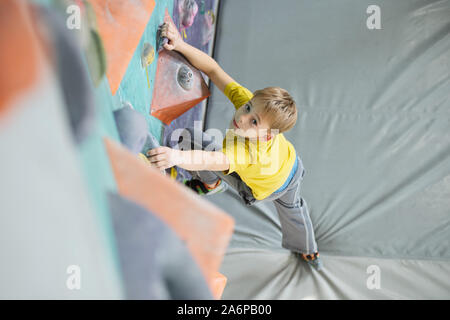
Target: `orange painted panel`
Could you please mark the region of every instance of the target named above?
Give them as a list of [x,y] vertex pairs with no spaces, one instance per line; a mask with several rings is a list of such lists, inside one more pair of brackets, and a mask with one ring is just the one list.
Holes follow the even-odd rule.
[[106,52],[107,66],[107,71],[106,73],[113,96],[115,94],[137,47],[144,32],[155,6],[155,0],[136,0],[132,1],[126,0],[90,0],[96,16],[99,32]]
[[11,105],[11,100],[19,95],[26,89],[30,87],[36,82],[38,75],[38,71],[39,61],[37,41],[37,37],[33,30],[35,29],[32,21],[33,17],[30,6],[23,0],[2,0],[0,3],[0,75],[0,117],[9,105]]
[[223,211],[177,182],[162,174],[156,169],[150,166],[118,144],[105,137],[106,147],[120,194],[141,205],[154,213],[169,225],[184,241],[203,272],[212,292],[221,294],[221,287],[220,280],[218,287],[217,274],[233,231],[234,219]]

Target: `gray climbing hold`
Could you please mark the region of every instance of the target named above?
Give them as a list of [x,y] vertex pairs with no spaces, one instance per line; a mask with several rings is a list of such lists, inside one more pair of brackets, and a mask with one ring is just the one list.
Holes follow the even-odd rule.
[[164,49],[164,45],[168,43],[168,38],[164,37],[161,36],[162,27],[166,24],[165,23],[161,23],[163,24],[159,25],[157,32],[157,41],[158,53],[162,51]]
[[160,147],[160,144],[158,140],[149,132],[147,135],[146,143],[145,144],[143,149],[145,152],[143,153],[145,153],[149,150],[154,149]]
[[120,139],[122,143],[127,149],[134,154],[141,152],[147,140],[148,125],[146,120],[144,116],[135,110],[133,108],[129,102],[123,102],[123,108],[114,111],[114,116],[116,124]]
[[194,78],[193,77],[193,73],[191,69],[186,65],[182,65],[179,69],[177,75],[177,81],[182,88],[188,91],[192,89],[193,85]]

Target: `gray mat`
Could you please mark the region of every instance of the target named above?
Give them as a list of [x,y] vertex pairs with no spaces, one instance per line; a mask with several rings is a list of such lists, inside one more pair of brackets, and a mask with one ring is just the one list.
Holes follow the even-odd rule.
[[[229,281],[224,293],[224,298],[359,298],[450,298],[450,282],[448,275],[450,260],[450,110],[450,1],[377,1],[381,11],[381,30],[369,30],[366,25],[368,1],[309,1],[285,0],[281,2],[248,0],[222,2],[214,57],[234,79],[252,91],[269,86],[279,86],[288,90],[297,101],[300,114],[296,127],[285,135],[294,144],[306,168],[302,193],[309,205],[320,251],[325,263],[325,273],[319,274],[294,262],[287,251],[281,249],[281,236],[278,218],[272,204],[250,209],[244,207],[233,193],[215,196],[212,200],[236,218],[236,230],[222,268]],[[233,106],[216,87],[212,86],[212,95],[207,113],[207,127],[224,130],[233,112]],[[381,267],[381,289],[369,290],[366,285],[367,269],[372,263]],[[258,267],[272,264],[280,253],[291,265],[275,270]],[[361,274],[361,282],[355,283],[354,273]],[[246,263],[235,264],[236,255]],[[254,272],[252,277],[246,277],[250,269]],[[415,283],[407,284],[410,275]],[[253,250],[263,250],[263,255]]]

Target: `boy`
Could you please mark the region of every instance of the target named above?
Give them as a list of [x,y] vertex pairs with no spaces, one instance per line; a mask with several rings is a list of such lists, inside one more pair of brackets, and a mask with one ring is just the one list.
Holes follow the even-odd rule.
[[[176,165],[192,172],[194,178],[184,183],[199,194],[212,194],[223,190],[225,186],[223,180],[236,189],[247,205],[251,205],[257,201],[273,201],[280,218],[283,237],[282,247],[301,254],[303,259],[320,271],[322,266],[317,249],[313,228],[306,203],[299,195],[300,183],[304,174],[303,165],[292,144],[287,141],[282,133],[292,128],[296,122],[297,114],[295,102],[286,90],[276,87],[272,87],[257,91],[253,94],[236,82],[208,55],[184,42],[173,23],[166,23],[162,26],[161,35],[169,40],[163,47],[168,50],[175,50],[183,54],[192,65],[206,74],[210,79],[230,100],[235,106],[236,110],[222,145],[213,142],[208,145],[204,142],[214,140],[205,133],[194,132],[190,129],[186,129],[188,134],[183,136],[184,142],[191,151],[185,151],[163,147],[155,148],[147,153],[151,164],[160,169],[166,169]],[[202,141],[194,141],[190,137],[201,137]]]

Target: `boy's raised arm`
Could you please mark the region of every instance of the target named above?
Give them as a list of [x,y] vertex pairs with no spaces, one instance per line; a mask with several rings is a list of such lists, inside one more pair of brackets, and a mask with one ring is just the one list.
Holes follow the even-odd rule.
[[219,65],[215,60],[205,53],[198,49],[188,44],[182,40],[181,36],[175,26],[171,22],[166,22],[162,28],[161,35],[168,38],[169,42],[163,46],[168,50],[175,50],[183,54],[192,65],[206,74],[217,87],[223,92],[227,84],[234,81]]
[[167,147],[158,147],[147,152],[147,156],[152,165],[161,170],[165,170],[174,166],[177,166],[190,171],[199,171],[203,170],[214,171],[226,171],[231,167],[228,159],[225,154],[219,151],[188,150],[184,151]]

